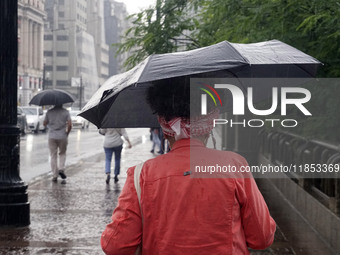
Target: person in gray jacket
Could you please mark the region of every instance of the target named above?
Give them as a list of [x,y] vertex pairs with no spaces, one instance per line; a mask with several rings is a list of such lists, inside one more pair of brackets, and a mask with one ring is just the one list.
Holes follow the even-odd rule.
[[[53,108],[48,110],[45,117],[43,125],[48,127],[48,142],[51,159],[51,168],[53,176],[52,181],[57,182],[58,175],[60,175],[62,179],[66,179],[65,168],[66,155],[66,151],[68,143],[68,136],[72,128],[72,124],[70,115],[69,111],[62,107],[62,105],[57,105]],[[59,153],[59,166],[58,163],[58,151]]]
[[122,151],[123,141],[121,137],[123,136],[124,138],[128,143],[128,148],[131,148],[132,146],[126,131],[124,128],[105,128],[99,130],[99,133],[105,136],[104,141],[104,149],[106,158],[105,161],[105,172],[107,176],[106,179],[106,183],[109,184],[111,176],[111,164],[113,152],[115,155],[115,159],[114,180],[116,184],[119,181],[118,176],[120,173],[121,151]]

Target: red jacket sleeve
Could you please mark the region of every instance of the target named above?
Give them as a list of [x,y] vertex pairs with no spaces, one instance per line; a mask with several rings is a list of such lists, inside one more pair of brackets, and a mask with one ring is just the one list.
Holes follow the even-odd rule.
[[237,198],[240,204],[241,209],[241,213],[242,223],[245,235],[247,246],[253,249],[264,249],[270,246],[273,242],[276,228],[276,224],[270,215],[268,208],[253,178],[246,178],[242,179],[236,179],[236,192]]
[[138,246],[141,242],[142,232],[142,221],[139,204],[136,191],[134,185],[134,169],[130,168],[127,173],[127,180],[119,197],[117,206],[112,215],[112,222],[107,225],[101,237],[101,245],[105,254],[118,254],[122,255],[129,254],[134,254]]

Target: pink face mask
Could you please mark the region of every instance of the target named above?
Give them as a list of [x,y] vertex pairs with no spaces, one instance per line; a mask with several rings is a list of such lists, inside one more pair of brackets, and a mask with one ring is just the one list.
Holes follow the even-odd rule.
[[177,140],[189,138],[194,137],[198,137],[210,133],[213,128],[213,120],[219,118],[219,111],[220,110],[216,109],[205,115],[189,119],[178,117],[174,118],[167,122],[164,117],[158,115],[158,120],[163,131],[166,135],[174,137],[176,141]]

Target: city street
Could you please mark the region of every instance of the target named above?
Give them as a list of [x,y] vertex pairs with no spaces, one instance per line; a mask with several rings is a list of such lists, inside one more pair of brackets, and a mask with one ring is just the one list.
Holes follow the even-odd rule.
[[[65,184],[53,183],[49,175],[48,151],[47,146],[47,134],[43,133],[35,134],[29,134],[22,138],[21,149],[23,162],[21,168],[24,177],[29,185],[28,192],[31,211],[31,224],[28,228],[9,229],[0,231],[0,254],[6,255],[15,254],[67,254],[98,255],[103,254],[100,245],[100,237],[105,225],[109,223],[119,195],[126,179],[126,172],[127,168],[153,157],[150,151],[152,143],[149,139],[149,129],[126,129],[134,147],[130,149],[123,149],[120,181],[115,185],[112,181],[109,186],[105,184],[104,164],[105,158],[102,148],[102,138],[98,133],[96,127],[90,126],[89,130],[73,130],[69,137],[69,146],[66,171],[68,176]],[[317,254],[330,255],[328,248],[291,207],[282,198],[280,194],[265,183],[261,183],[261,190],[268,203],[271,212],[278,225],[274,243],[271,247],[263,251],[251,251],[251,255],[294,255],[312,255]]]
[[[39,132],[38,134],[33,133],[29,133],[21,137],[20,146],[20,177],[27,183],[44,174],[50,173],[50,167],[48,143],[48,133]],[[70,132],[68,143],[66,163],[66,167],[72,165],[76,164],[85,159],[98,154],[104,154],[103,147],[103,136],[98,133],[98,128],[90,124],[89,129],[83,129],[75,128]],[[145,129],[127,129],[129,137],[132,143],[137,143],[140,138],[140,132],[145,133]]]
[[[29,134],[22,138],[22,157],[27,161],[22,163],[21,170],[27,172],[23,175],[28,181],[28,194],[30,205],[30,216],[31,224],[25,228],[1,229],[0,234],[0,255],[21,254],[25,255],[46,254],[68,254],[95,255],[103,254],[100,244],[100,236],[105,227],[109,223],[119,195],[126,179],[126,172],[127,168],[153,157],[150,150],[152,144],[149,138],[149,129],[144,128],[136,129],[126,129],[132,144],[132,149],[123,149],[122,154],[120,181],[116,184],[112,181],[109,186],[105,182],[106,177],[104,172],[105,156],[102,147],[103,137],[99,135],[96,126],[90,126],[89,130],[73,130],[70,134],[66,171],[67,175],[66,184],[62,184],[59,179],[57,183],[51,182],[51,176],[42,173],[49,173],[47,141],[47,135],[43,133]],[[38,178],[34,179],[38,174],[43,174]]]
[[[0,251],[0,255],[72,254],[87,255],[102,255],[101,236],[106,226],[113,220],[112,229],[103,235],[103,249],[108,254],[130,254],[141,249],[144,254],[237,254],[262,255],[340,255],[340,99],[340,32],[340,0],[317,1],[253,0],[226,1],[212,0],[200,1],[138,0],[0,0]],[[98,127],[112,128],[125,127],[129,138],[121,145],[119,130],[99,133]],[[109,162],[113,150],[111,169]],[[48,127],[51,132],[50,146]]]

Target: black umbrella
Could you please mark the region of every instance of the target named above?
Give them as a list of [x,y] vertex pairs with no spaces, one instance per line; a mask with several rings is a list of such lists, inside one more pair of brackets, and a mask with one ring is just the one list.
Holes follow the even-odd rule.
[[74,102],[72,95],[65,91],[56,89],[53,89],[49,90],[45,90],[39,93],[33,97],[29,103],[30,104],[39,105],[37,106],[50,105],[61,105],[66,103],[70,103]]
[[146,127],[157,126],[157,121],[145,99],[145,92],[151,82],[168,78],[189,76],[194,77],[200,74],[210,74],[210,77],[221,77],[227,73],[233,77],[254,78],[273,78],[282,77],[297,78],[314,77],[318,67],[321,63],[314,58],[288,45],[277,40],[263,42],[250,44],[242,44],[230,43],[226,41],[210,46],[189,51],[164,54],[156,54],[150,56],[132,69],[124,73],[113,76],[106,81],[92,97],[82,110],[80,115],[96,125],[98,127]]

